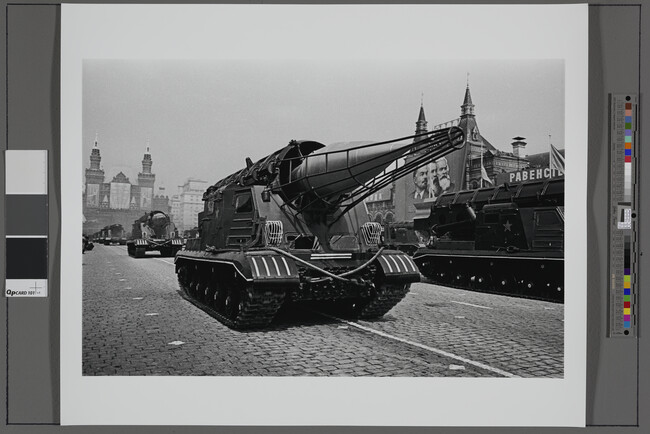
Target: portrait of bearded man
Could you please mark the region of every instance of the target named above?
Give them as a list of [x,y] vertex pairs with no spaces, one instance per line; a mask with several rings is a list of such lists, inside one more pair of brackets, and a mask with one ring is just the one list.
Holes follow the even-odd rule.
[[442,157],[435,161],[436,169],[436,177],[433,189],[436,197],[444,193],[449,192],[453,192],[456,188],[455,184],[451,180],[449,172],[448,163],[446,157]]
[[434,200],[437,198],[436,190],[437,186],[437,166],[435,162],[430,162],[428,165],[428,171],[429,176],[428,183],[428,188],[429,194],[428,192],[429,199]]

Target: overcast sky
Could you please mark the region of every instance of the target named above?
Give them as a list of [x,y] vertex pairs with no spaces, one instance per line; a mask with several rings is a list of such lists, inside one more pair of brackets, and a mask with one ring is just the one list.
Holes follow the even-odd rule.
[[151,151],[157,188],[163,185],[170,197],[188,177],[203,179],[211,184],[243,167],[248,155],[255,161],[283,147],[292,139],[311,139],[327,144],[344,141],[384,140],[413,134],[422,99],[429,127],[459,117],[469,72],[469,83],[480,133],[499,149],[511,152],[512,137],[524,136],[528,144],[526,155],[549,151],[549,134],[554,145],[564,149],[564,62],[559,60],[453,61],[304,61],[279,60],[275,61],[155,61],[85,60],[83,72],[83,169],[89,167],[89,156],[97,133],[107,183],[121,170],[135,183],[148,140]]

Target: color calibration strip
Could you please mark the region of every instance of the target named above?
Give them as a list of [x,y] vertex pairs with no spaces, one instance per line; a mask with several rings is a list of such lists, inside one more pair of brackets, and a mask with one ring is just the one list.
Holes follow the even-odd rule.
[[636,266],[636,201],[637,195],[636,184],[638,143],[637,124],[637,96],[628,94],[610,95],[609,101],[610,119],[610,210],[609,265],[610,279],[608,317],[608,337],[636,337],[637,317],[635,274]]
[[625,116],[624,123],[625,121],[624,129],[625,127],[624,140],[624,196],[623,198],[624,202],[632,202],[632,115],[633,111],[631,102],[625,102]]
[[48,198],[47,178],[48,156],[46,150],[6,150],[5,155],[6,192],[5,199],[6,208],[5,215],[6,245],[6,282],[4,294],[8,297],[48,297],[47,265],[48,233]]
[[623,301],[623,326],[624,330],[629,330],[632,324],[631,319],[631,240],[629,235],[624,235],[624,271],[623,286],[624,290]]

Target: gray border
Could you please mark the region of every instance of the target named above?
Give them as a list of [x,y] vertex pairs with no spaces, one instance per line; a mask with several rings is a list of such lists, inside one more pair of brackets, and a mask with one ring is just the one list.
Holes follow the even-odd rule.
[[[0,358],[0,369],[6,393],[0,412],[4,432],[33,433],[58,431],[73,432],[139,432],[236,432],[302,433],[306,428],[296,427],[73,427],[47,426],[58,424],[59,352],[59,258],[56,254],[60,247],[59,233],[60,183],[56,174],[60,166],[59,133],[59,62],[60,4],[42,1],[12,2],[3,1],[3,11],[11,10],[2,24],[12,48],[11,54],[3,42],[2,68],[5,72],[4,100],[2,121],[6,132],[2,149],[27,149],[40,147],[50,149],[50,224],[50,296],[46,299],[5,299],[5,309],[0,308],[1,345],[11,344],[5,358]],[[638,71],[630,71],[625,63],[634,61],[619,55],[637,48],[621,35],[640,27],[647,30],[639,35],[638,51],[650,45],[650,12],[637,1],[591,1],[590,16],[590,82],[588,204],[589,251],[594,253],[588,258],[588,315],[587,424],[587,432],[644,432],[649,429],[648,414],[638,410],[649,406],[648,377],[637,367],[650,366],[647,343],[605,338],[606,284],[601,271],[607,268],[607,253],[600,240],[607,240],[607,211],[606,207],[608,155],[606,143],[606,93],[639,93],[639,140],[643,143],[643,131],[650,126],[649,114],[643,108],[643,93],[650,78],[647,58],[640,58]],[[309,427],[309,433],[333,432],[350,433],[373,432],[491,433],[526,432],[585,432],[574,428],[439,428]],[[643,252],[648,247],[648,238],[640,221],[639,289],[650,266]],[[640,294],[639,337],[648,331],[643,315],[649,299]],[[35,119],[30,104],[51,106],[48,112]],[[640,167],[650,167],[650,154],[640,148]],[[648,201],[640,201],[638,216],[650,215]],[[640,192],[650,191],[647,178],[639,174]],[[252,1],[236,3],[345,3],[338,1],[306,2],[270,2]],[[0,251],[4,252],[4,227],[0,231]],[[103,0],[82,3],[125,3],[120,1]],[[537,1],[533,3],[575,3],[571,1]],[[12,76],[12,87],[7,93],[7,74]],[[442,1],[412,1],[412,3],[450,3]],[[357,1],[354,3],[394,3],[383,1]],[[0,188],[4,193],[4,176],[0,176]],[[0,205],[0,215],[4,214],[4,195]],[[136,3],[174,3],[141,0]],[[4,155],[0,152],[0,166],[4,169]],[[476,0],[462,3],[496,3]],[[0,261],[0,270],[4,277],[4,261]],[[20,59],[13,57],[14,50],[21,53]],[[527,3],[501,0],[497,3]],[[13,77],[20,77],[20,83],[15,85]],[[29,66],[31,60],[41,67]],[[7,111],[12,113],[11,124]]]

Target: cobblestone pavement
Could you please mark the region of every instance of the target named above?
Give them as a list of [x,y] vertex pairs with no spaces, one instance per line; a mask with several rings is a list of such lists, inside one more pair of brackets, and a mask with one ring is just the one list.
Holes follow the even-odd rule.
[[203,375],[226,376],[354,376],[459,377],[563,377],[563,305],[471,292],[423,283],[413,285],[408,296],[380,320],[353,322],[326,316],[303,308],[293,307],[281,313],[271,328],[257,331],[233,331],[180,296],[172,259],[152,255],[141,259],[129,258],[124,246],[99,246],[83,255],[83,375]]

